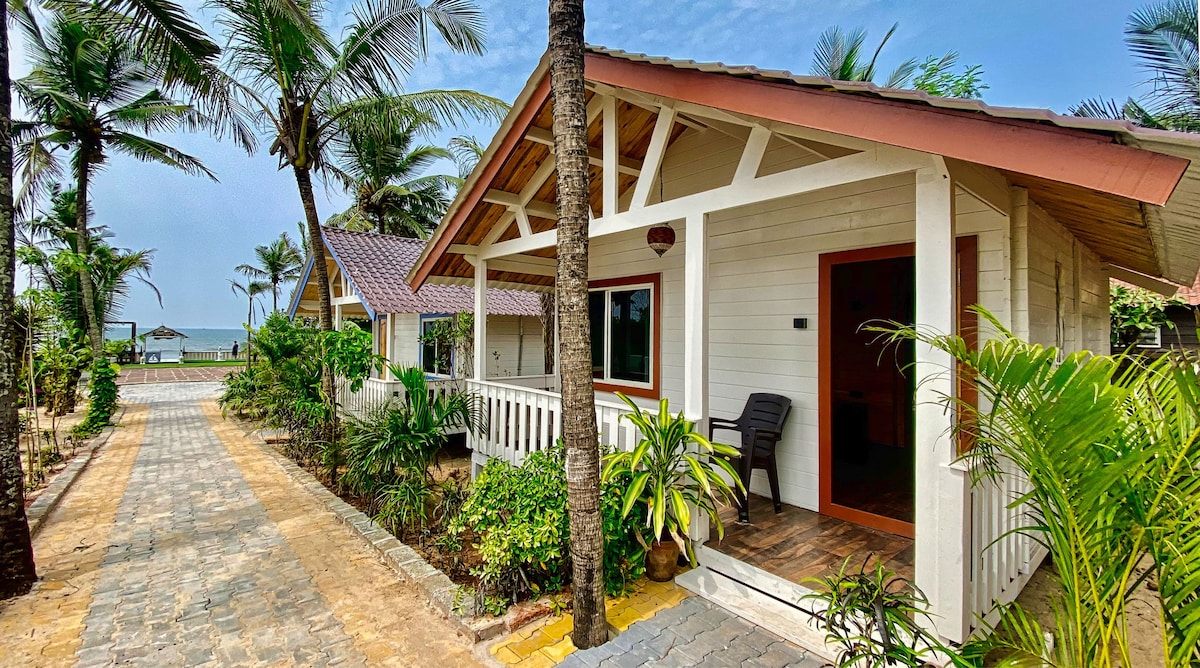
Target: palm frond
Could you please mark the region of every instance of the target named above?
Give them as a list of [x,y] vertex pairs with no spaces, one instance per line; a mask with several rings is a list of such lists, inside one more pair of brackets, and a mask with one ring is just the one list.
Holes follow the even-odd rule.
[[191,175],[203,175],[214,181],[218,180],[215,174],[198,159],[160,142],[128,133],[115,132],[105,136],[109,144],[116,151],[127,154],[145,162],[155,162],[173,167]]

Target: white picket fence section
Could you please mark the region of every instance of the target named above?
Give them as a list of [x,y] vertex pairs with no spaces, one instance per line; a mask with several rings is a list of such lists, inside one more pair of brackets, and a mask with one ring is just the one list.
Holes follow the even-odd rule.
[[[359,417],[363,416],[373,408],[394,398],[401,399],[405,396],[405,388],[400,381],[367,378],[358,392],[351,392],[349,384],[339,380],[339,403],[345,411]],[[462,382],[446,378],[445,380],[428,380],[427,384],[431,394],[452,394],[461,391]]]
[[972,578],[969,604],[974,614],[969,623],[972,632],[978,631],[982,625],[980,620],[990,626],[998,621],[997,605],[1007,604],[1016,598],[1046,554],[1045,547],[1016,530],[1028,525],[1027,506],[1008,507],[1028,491],[1028,484],[1022,473],[1012,464],[1002,465],[1003,473],[1000,477],[980,480],[970,491],[971,519],[970,555],[973,560],[971,571]]
[[[562,436],[561,409],[561,396],[554,392],[509,384],[509,378],[501,381],[467,381],[467,390],[482,397],[487,419],[487,429],[482,433],[469,436],[470,447],[478,455],[501,459],[518,466],[529,453],[549,449]],[[596,401],[596,413],[601,445],[626,450],[633,449],[639,438],[636,426],[620,417],[631,411],[626,405]]]

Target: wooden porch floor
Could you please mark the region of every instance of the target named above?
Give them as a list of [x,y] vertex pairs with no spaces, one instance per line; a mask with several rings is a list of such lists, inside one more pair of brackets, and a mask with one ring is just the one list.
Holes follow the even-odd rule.
[[819,578],[836,574],[847,557],[853,555],[850,568],[856,571],[870,555],[883,560],[887,568],[902,577],[913,580],[914,545],[911,539],[862,526],[785,504],[782,513],[775,514],[770,499],[752,494],[750,498],[751,525],[737,524],[736,508],[725,508],[720,515],[725,527],[724,541],[717,542],[715,530],[706,546],[750,565],[797,584],[804,584],[806,578]]

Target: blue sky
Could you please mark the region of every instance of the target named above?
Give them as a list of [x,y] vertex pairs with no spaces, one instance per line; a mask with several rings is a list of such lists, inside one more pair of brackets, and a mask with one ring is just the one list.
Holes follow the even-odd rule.
[[[588,42],[648,54],[808,72],[816,36],[829,25],[867,27],[872,46],[895,21],[901,25],[880,58],[884,73],[908,57],[922,58],[957,49],[962,64],[981,64],[988,86],[983,99],[991,105],[1047,107],[1061,112],[1081,99],[1098,95],[1125,99],[1142,78],[1122,42],[1123,20],[1142,2],[1099,0],[1084,4],[1063,0],[964,0],[956,3],[909,0],[775,0],[627,0],[612,3],[593,0],[586,6]],[[285,231],[294,236],[303,216],[294,180],[264,151],[254,157],[200,135],[169,137],[175,145],[202,158],[219,176],[220,184],[119,158],[94,180],[95,221],[111,226],[121,247],[157,249],[153,279],[164,295],[162,309],[148,289],[136,289],[123,317],[146,327],[237,327],[245,316],[245,301],[231,294],[226,278],[237,278],[232,267],[253,260],[253,248]],[[435,48],[428,62],[411,76],[406,88],[471,88],[512,101],[546,48],[547,3],[535,0],[480,0],[489,20],[488,54],[471,58]],[[317,206],[322,219],[347,207],[348,199],[331,187],[318,192]],[[495,127],[474,126],[464,131],[490,141]],[[349,3],[331,2],[331,15],[343,21]],[[24,73],[19,45],[13,52],[15,77]]]

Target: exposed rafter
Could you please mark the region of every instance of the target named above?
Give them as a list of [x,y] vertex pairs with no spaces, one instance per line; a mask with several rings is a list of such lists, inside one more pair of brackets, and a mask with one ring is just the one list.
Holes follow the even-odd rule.
[[[527,140],[553,148],[553,135],[551,131],[541,128],[533,127],[526,135]],[[640,173],[642,166],[640,161],[624,156],[620,156],[617,169],[622,173],[635,176]],[[602,151],[589,146],[589,164],[593,166],[603,166],[603,156]]]

